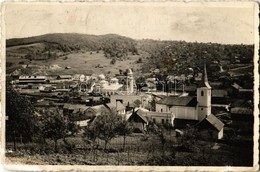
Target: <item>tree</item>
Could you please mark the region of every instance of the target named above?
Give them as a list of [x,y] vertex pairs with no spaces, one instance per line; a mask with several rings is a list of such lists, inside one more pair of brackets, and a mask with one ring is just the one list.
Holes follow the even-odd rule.
[[32,141],[33,134],[34,135],[37,131],[37,118],[34,114],[34,108],[31,103],[29,99],[26,97],[21,95],[13,89],[13,87],[8,83],[7,82],[6,91],[6,116],[8,116],[8,120],[6,122],[6,137],[8,141],[11,135],[13,139],[13,142],[14,150],[16,150],[16,137],[18,136],[27,138],[28,141]]
[[199,150],[198,145],[198,141],[200,137],[199,133],[195,130],[197,129],[190,127],[192,128],[188,128],[184,133],[177,141],[178,145],[189,151],[196,152],[200,151]]
[[123,151],[125,151],[125,149],[126,139],[127,135],[131,134],[133,130],[133,126],[127,121],[124,119],[122,119],[119,123],[117,127],[117,133],[122,136],[123,136]]
[[44,138],[48,138],[54,141],[54,148],[57,153],[57,143],[59,139],[63,139],[63,140],[66,145],[66,137],[71,136],[77,133],[78,129],[78,128],[75,124],[71,122],[65,117],[57,110],[56,112],[51,111],[47,111],[46,114],[42,120],[43,124],[42,134]]
[[119,74],[122,75],[123,70],[121,69],[119,69]]
[[150,131],[156,135],[160,140],[162,148],[161,146],[161,148],[163,155],[164,157],[165,155],[165,145],[167,141],[166,134],[166,132],[164,126],[157,124],[157,125],[151,122],[148,125],[148,131]]
[[104,147],[105,151],[107,149],[107,145],[110,140],[116,136],[116,134],[120,120],[120,116],[118,116],[116,111],[114,110],[108,111],[110,110],[103,109],[100,115],[96,116],[96,117],[89,128],[91,130],[88,130],[89,134],[92,138],[93,140],[97,138],[97,137],[105,142]]

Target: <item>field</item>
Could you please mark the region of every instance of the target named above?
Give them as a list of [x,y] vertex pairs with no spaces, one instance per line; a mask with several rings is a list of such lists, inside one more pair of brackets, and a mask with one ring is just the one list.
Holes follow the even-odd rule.
[[[146,140],[143,134],[133,134],[127,137],[125,151],[123,151],[123,137],[117,137],[112,139],[108,146],[107,151],[104,151],[104,142],[100,140],[97,141],[98,146],[94,147],[79,136],[66,139],[74,147],[71,153],[60,139],[59,143],[59,149],[56,154],[53,150],[53,144],[49,139],[46,145],[41,145],[33,143],[23,144],[19,143],[17,146],[19,151],[6,153],[6,162],[9,163],[38,164],[61,165],[130,165],[190,165],[194,166],[201,165],[206,165],[222,166],[226,165],[235,166],[250,166],[252,161],[252,149],[245,147],[239,147],[234,144],[221,143],[198,140],[195,146],[197,150],[191,152],[177,148],[178,141],[178,137],[170,137],[165,147],[165,155],[164,159],[161,159],[163,155],[161,147],[160,140],[155,136],[149,135]],[[7,143],[8,148],[12,147],[12,143]]]

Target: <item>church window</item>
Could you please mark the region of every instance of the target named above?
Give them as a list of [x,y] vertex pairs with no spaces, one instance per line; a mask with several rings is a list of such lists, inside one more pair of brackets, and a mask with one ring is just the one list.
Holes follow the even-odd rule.
[[202,90],[201,92],[201,96],[204,96],[204,92]]
[[169,121],[170,120],[166,119],[166,123],[169,123]]
[[161,112],[163,112],[163,109],[161,107]]
[[164,124],[164,119],[162,119],[162,124]]

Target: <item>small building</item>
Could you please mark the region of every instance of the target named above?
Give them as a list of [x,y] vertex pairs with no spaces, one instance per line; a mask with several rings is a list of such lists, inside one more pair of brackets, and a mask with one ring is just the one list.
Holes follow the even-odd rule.
[[126,109],[124,105],[119,101],[118,102],[117,100],[116,105],[111,104],[113,103],[108,103],[104,105],[110,110],[112,110],[114,108],[117,112],[119,115],[125,115],[126,113]]
[[63,114],[69,116],[69,118],[73,121],[80,121],[89,119],[93,119],[96,116],[101,114],[102,108],[106,108],[102,105],[94,106],[87,106],[79,104],[64,104],[63,109]]
[[73,77],[70,75],[58,75],[57,78],[59,80],[72,80]]
[[199,131],[204,139],[222,139],[224,135],[224,123],[223,123],[216,117],[212,114],[208,116],[206,118],[200,122],[197,126],[199,130]]
[[224,98],[228,96],[228,94],[227,90],[219,89],[213,89],[212,92],[212,97]]
[[46,83],[47,80],[45,76],[20,76],[19,79],[19,84],[23,84],[34,83],[38,84],[39,83]]
[[142,132],[146,131],[148,123],[148,120],[146,116],[145,118],[146,112],[141,111],[143,110],[137,109],[139,110],[133,110],[133,112],[129,117],[127,120],[129,122],[133,125],[135,131],[137,129],[141,131]]
[[140,95],[111,95],[110,98],[110,102],[115,106],[117,101],[119,101],[125,106],[126,106],[133,103],[137,100],[141,100],[140,101],[142,100],[142,96]]
[[245,121],[249,121],[253,122],[254,115],[253,114],[253,104],[251,100],[243,99],[239,99],[237,100],[231,104],[231,109],[230,107],[231,115],[231,119],[236,120]]
[[53,92],[55,89],[54,87],[45,87],[44,89],[40,90],[40,92],[49,93]]
[[77,121],[76,124],[81,127],[87,127],[90,123],[91,121],[92,120],[89,119],[85,120]]

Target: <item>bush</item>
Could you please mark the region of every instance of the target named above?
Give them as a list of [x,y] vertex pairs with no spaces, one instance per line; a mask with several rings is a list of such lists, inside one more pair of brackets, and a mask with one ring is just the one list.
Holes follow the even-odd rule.
[[140,57],[137,61],[137,63],[142,63],[142,58]]
[[116,63],[116,59],[114,58],[113,58],[110,63],[110,64],[114,65]]

